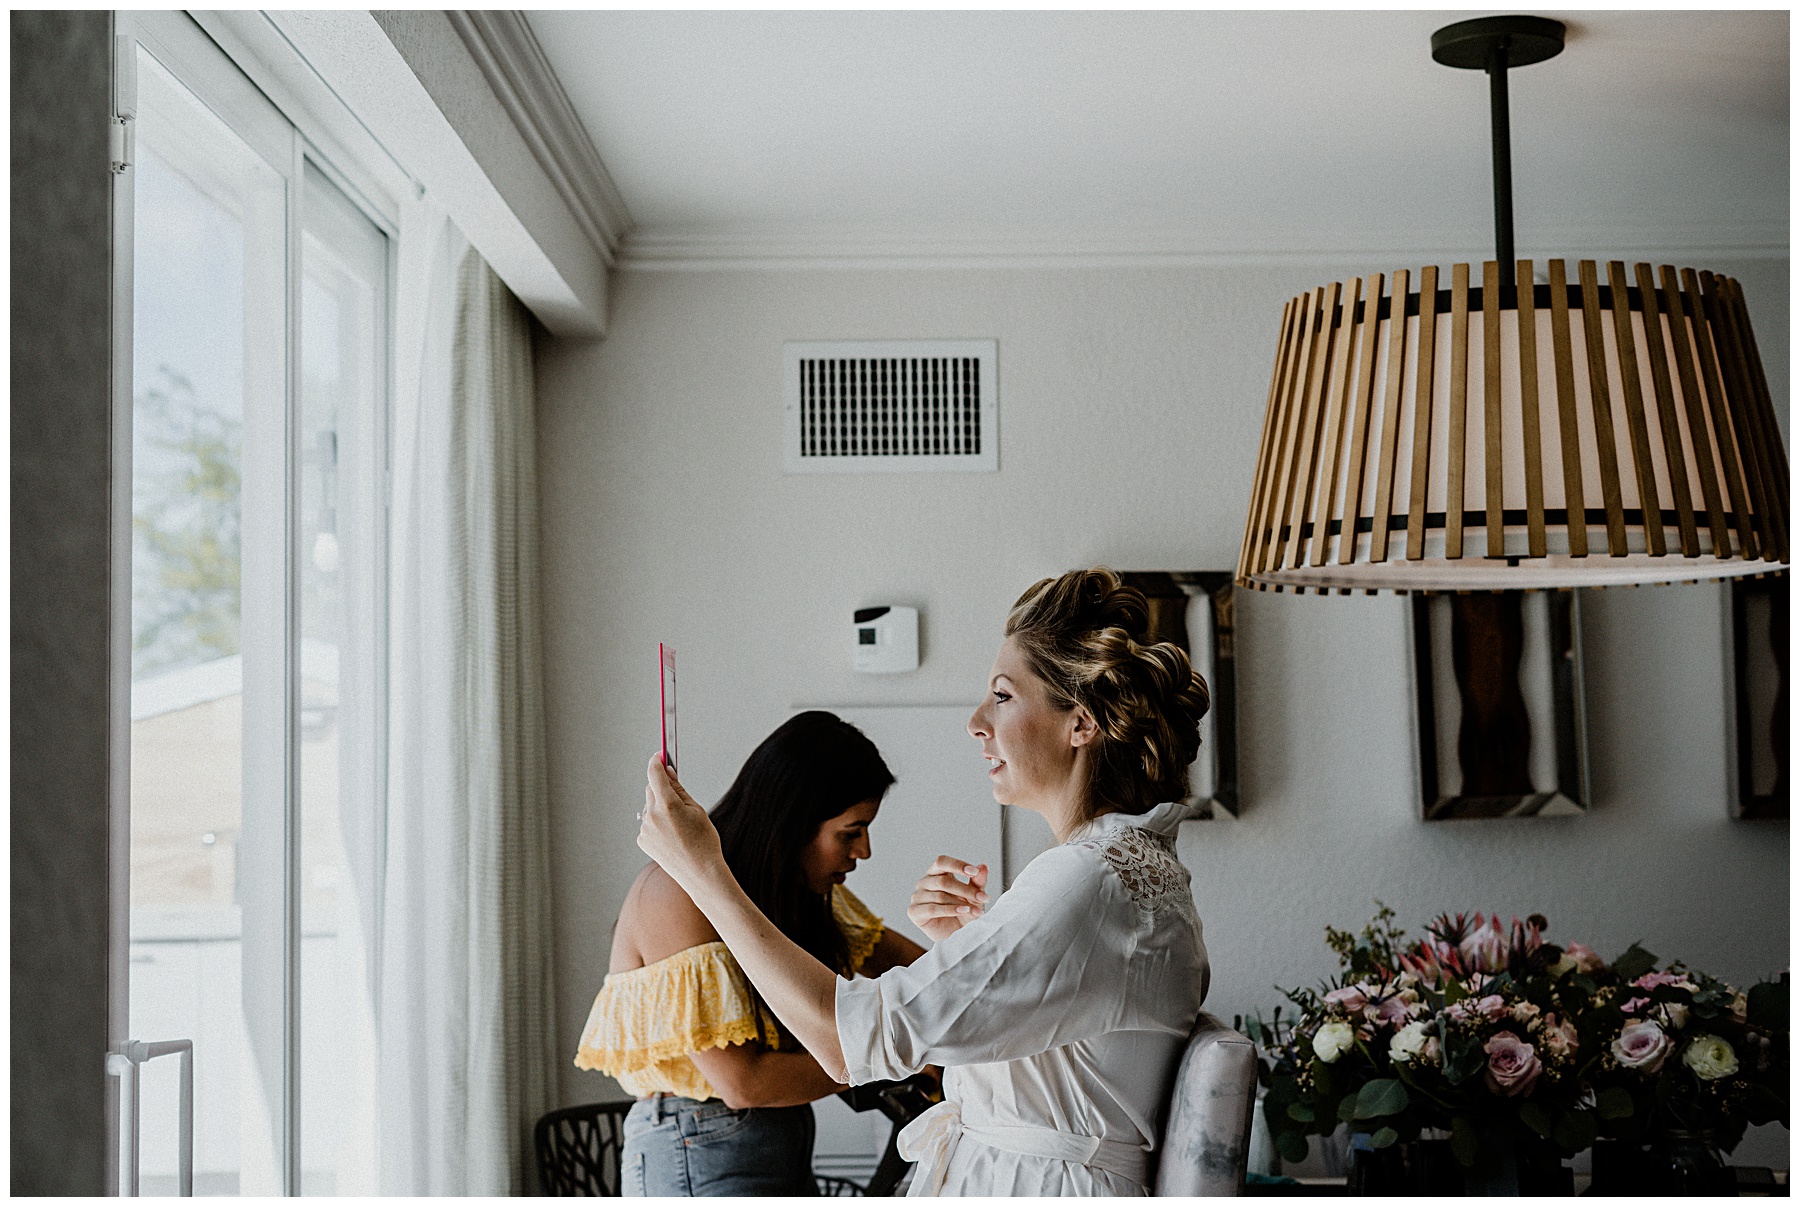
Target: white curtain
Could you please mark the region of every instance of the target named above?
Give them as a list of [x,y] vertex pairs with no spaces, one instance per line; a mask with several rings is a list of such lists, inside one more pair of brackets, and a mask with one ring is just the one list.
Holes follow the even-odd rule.
[[391,570],[389,783],[382,938],[379,1092],[381,1187],[384,1194],[497,1195],[526,1193],[535,1186],[530,1127],[552,1104],[555,1069],[550,898],[538,603],[534,416],[529,322],[521,306],[443,215],[421,199],[404,215],[399,280]]

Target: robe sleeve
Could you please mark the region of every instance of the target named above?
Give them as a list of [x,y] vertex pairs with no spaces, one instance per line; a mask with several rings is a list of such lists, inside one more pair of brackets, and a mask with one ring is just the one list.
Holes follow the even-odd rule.
[[1094,851],[1066,845],[1040,855],[984,915],[953,934],[909,966],[893,968],[875,979],[838,980],[835,1000],[837,1028],[851,1084],[906,1077],[929,1064],[962,1065],[1020,1059],[1117,1029],[1126,1007],[1137,932],[1137,911],[1120,883]]

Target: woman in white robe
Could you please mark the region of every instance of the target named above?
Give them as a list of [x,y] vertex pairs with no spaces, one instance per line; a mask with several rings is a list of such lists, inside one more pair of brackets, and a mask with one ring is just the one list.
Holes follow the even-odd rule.
[[1208,975],[1201,928],[1174,841],[1206,701],[1205,686],[1176,646],[1141,644],[1149,626],[1144,598],[1107,571],[1093,569],[1038,583],[1014,607],[985,699],[968,724],[989,763],[996,799],[1042,812],[1062,843],[1042,854],[987,911],[986,869],[941,856],[916,891],[908,916],[936,942],[915,964],[857,982],[837,978],[758,914],[725,868],[707,816],[653,758],[639,843],[706,913],[772,1008],[829,1072],[851,1084],[906,1076],[932,1063],[945,1066],[945,1100],[902,1132],[902,1155],[917,1161],[912,1194],[1139,1195],[1147,1193],[1162,1109],[1183,1046],[1205,997]]

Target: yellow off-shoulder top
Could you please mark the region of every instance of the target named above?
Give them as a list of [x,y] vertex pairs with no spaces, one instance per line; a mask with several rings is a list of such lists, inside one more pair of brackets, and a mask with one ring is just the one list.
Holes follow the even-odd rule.
[[[574,1062],[578,1068],[602,1072],[616,1079],[626,1091],[640,1098],[661,1092],[701,1100],[718,1097],[688,1053],[753,1041],[759,1034],[747,979],[723,942],[715,941],[692,947],[643,967],[608,975],[592,1006]],[[842,885],[834,886],[831,904],[836,922],[846,938],[851,970],[857,970],[867,959],[885,932],[882,920]],[[774,1020],[764,1009],[762,1030],[770,1048],[780,1047]]]

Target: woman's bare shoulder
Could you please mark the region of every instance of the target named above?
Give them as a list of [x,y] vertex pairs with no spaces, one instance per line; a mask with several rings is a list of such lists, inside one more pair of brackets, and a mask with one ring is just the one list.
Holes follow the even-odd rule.
[[621,910],[612,955],[610,972],[621,972],[657,962],[683,950],[719,939],[717,932],[683,889],[655,863],[650,863],[636,878]]

